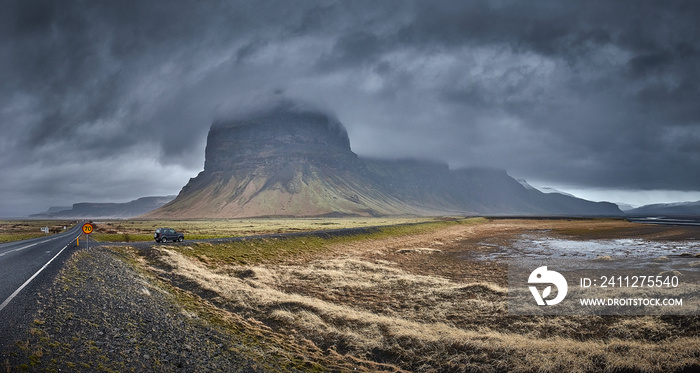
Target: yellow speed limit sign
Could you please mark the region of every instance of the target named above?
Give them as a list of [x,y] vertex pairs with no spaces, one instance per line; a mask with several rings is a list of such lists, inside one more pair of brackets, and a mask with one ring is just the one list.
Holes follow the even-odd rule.
[[90,223],[86,223],[82,226],[82,230],[84,234],[88,234],[88,235],[92,233],[94,228],[92,224]]

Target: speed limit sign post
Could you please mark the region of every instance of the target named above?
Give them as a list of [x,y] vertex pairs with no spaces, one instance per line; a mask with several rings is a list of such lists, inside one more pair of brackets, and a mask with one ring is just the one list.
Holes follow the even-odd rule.
[[87,247],[89,250],[89,235],[93,232],[94,228],[94,227],[90,222],[83,224],[82,228],[82,232],[86,235]]
[[87,235],[91,234],[94,229],[94,226],[90,223],[85,223],[82,227],[82,229],[83,233]]

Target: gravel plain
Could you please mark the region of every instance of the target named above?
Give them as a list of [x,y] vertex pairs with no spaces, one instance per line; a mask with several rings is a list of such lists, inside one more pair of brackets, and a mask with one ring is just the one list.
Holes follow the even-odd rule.
[[149,284],[146,278],[118,257],[120,253],[98,247],[78,251],[70,258],[50,289],[38,297],[38,311],[22,336],[2,354],[7,357],[0,364],[0,371],[67,372],[75,371],[138,372],[148,371],[169,372],[245,372],[266,371],[259,363],[239,355],[231,345],[232,339],[216,327],[179,307],[171,295]]

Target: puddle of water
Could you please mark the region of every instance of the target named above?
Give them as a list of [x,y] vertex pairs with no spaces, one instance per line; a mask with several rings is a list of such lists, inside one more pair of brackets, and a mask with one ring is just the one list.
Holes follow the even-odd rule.
[[700,253],[700,243],[692,241],[666,241],[662,242],[637,239],[588,240],[581,241],[531,235],[523,235],[508,246],[494,245],[483,242],[483,246],[494,247],[489,252],[483,254],[482,259],[490,259],[529,258],[533,259],[542,258],[565,259],[563,258],[592,259],[608,256],[612,258],[637,258],[644,259],[665,256],[694,256]]

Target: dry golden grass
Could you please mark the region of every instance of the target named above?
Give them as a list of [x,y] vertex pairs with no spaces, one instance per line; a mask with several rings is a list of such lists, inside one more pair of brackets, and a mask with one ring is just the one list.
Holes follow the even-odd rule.
[[[505,314],[504,288],[489,284],[457,284],[441,278],[412,275],[388,266],[374,264],[349,258],[311,263],[307,266],[279,266],[271,268],[263,266],[235,266],[214,270],[165,248],[162,260],[173,268],[173,273],[195,283],[202,289],[216,294],[222,307],[230,311],[254,317],[266,324],[310,340],[318,346],[361,357],[394,364],[404,369],[426,371],[451,371],[455,369],[497,369],[500,363],[507,371],[576,372],[633,369],[641,371],[661,371],[690,364],[698,358],[700,340],[696,337],[672,338],[670,325],[655,317],[621,319],[611,329],[608,338],[579,340],[557,335],[568,331],[590,326],[585,317],[524,319],[520,331],[499,330],[498,323],[492,324],[488,317],[511,318]],[[481,325],[466,318],[483,318]],[[653,342],[660,337],[664,343]]]
[[[447,225],[410,235],[341,242],[329,241],[328,246],[314,252],[312,257],[295,253],[286,261],[274,260],[243,264],[203,252],[196,256],[187,254],[188,248],[160,246],[146,255],[142,265],[159,276],[192,291],[221,313],[227,313],[260,325],[264,333],[277,333],[288,336],[306,348],[305,354],[330,361],[377,363],[374,369],[431,372],[477,371],[506,372],[665,372],[700,368],[700,338],[697,333],[700,322],[698,317],[645,316],[633,317],[607,316],[510,316],[506,311],[505,271],[496,265],[456,258],[467,250],[479,250],[479,240],[499,234],[509,235],[522,231],[523,226],[546,229],[547,225],[512,221],[482,222],[478,224]],[[285,240],[273,242],[283,248]],[[580,222],[573,222],[574,227],[581,228]],[[567,227],[561,222],[556,222],[557,227]]]

